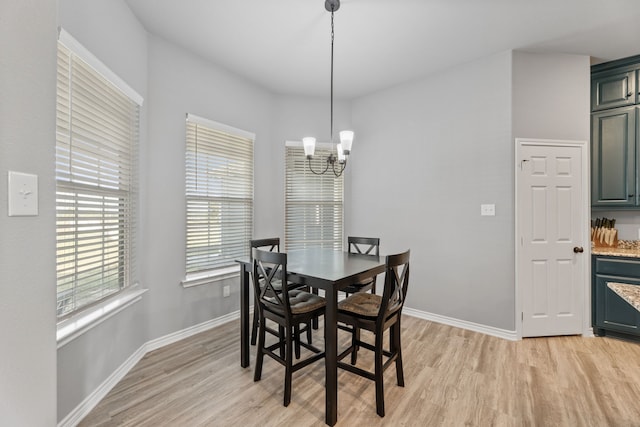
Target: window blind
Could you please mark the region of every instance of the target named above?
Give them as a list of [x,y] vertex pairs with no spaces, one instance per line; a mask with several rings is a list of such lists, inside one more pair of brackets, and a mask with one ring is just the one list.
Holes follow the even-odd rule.
[[253,151],[254,135],[240,130],[189,114],[187,118],[186,137],[186,275],[213,272],[217,269],[235,265],[235,259],[249,255],[249,241],[252,235],[253,225]]
[[133,282],[135,262],[135,227],[137,179],[137,148],[139,133],[139,105],[61,42],[58,42],[56,126],[56,245],[57,313],[60,318],[118,292]]
[[[312,247],[320,247],[341,250],[343,238],[343,195],[344,175],[337,178],[330,171],[324,175],[315,175],[309,170],[303,148],[295,146],[286,146],[285,207],[285,242],[287,250]],[[326,157],[330,154],[330,150],[316,147],[315,155],[312,161],[314,170],[319,171],[323,170],[326,165]]]

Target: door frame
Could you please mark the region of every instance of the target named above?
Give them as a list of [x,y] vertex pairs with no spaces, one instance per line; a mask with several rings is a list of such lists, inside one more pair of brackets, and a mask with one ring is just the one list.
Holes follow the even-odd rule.
[[[519,175],[521,150],[523,146],[572,147],[577,147],[581,148],[582,166],[582,194],[583,198],[582,213],[586,221],[590,221],[590,186],[591,182],[590,163],[590,149],[588,141],[572,140],[561,140],[526,138],[515,138],[516,149],[514,162],[515,186],[515,304],[516,336],[518,340],[522,339],[522,323],[523,303],[519,267],[522,254],[520,242],[521,237],[520,226],[520,212]],[[585,259],[582,270],[584,286],[583,293],[584,297],[583,306],[583,319],[582,336],[593,336],[593,330],[591,324],[591,255],[591,240],[588,222],[585,222],[581,236]]]

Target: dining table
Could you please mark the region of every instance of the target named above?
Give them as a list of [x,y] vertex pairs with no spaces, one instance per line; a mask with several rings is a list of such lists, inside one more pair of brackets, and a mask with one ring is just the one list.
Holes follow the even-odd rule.
[[[385,256],[355,254],[331,249],[314,248],[287,250],[287,280],[293,283],[306,285],[313,289],[323,290],[326,301],[325,322],[325,406],[325,423],[331,426],[337,423],[338,371],[337,359],[338,353],[338,326],[337,321],[338,291],[353,283],[384,272],[385,268]],[[240,278],[241,356],[241,367],[249,367],[249,328],[250,306],[249,302],[252,264],[251,257],[236,259],[240,266]]]

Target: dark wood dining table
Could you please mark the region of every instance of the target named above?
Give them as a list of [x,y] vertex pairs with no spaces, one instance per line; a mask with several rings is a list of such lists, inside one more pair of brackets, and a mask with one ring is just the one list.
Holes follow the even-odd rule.
[[[385,266],[385,257],[356,254],[328,249],[310,248],[311,249],[293,250],[287,252],[287,262],[288,280],[295,283],[304,284],[316,289],[323,289],[326,300],[325,325],[325,338],[326,412],[325,423],[333,427],[337,421],[337,329],[337,317],[338,291],[355,281],[361,280],[384,272]],[[241,303],[240,311],[241,317],[241,367],[249,367],[249,290],[251,285],[250,274],[252,267],[250,257],[236,260],[240,265]]]

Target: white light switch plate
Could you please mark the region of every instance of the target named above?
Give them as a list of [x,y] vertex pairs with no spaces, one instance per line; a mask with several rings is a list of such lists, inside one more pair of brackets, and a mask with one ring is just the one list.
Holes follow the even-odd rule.
[[481,204],[481,216],[495,216],[495,204]]
[[9,171],[8,174],[8,216],[38,216],[38,175]]

